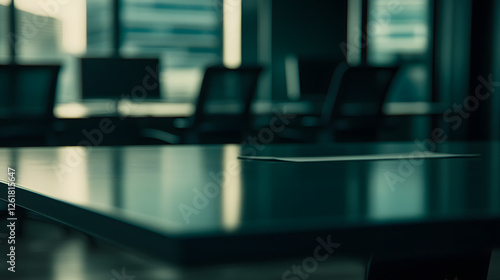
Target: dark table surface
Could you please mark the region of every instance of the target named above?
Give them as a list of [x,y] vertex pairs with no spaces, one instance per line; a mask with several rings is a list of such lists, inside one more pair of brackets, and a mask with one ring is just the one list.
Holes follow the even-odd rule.
[[[131,248],[144,251],[173,262],[192,263],[306,255],[314,250],[319,238],[341,244],[337,250],[355,254],[380,254],[397,255],[491,248],[500,246],[500,142],[420,144],[410,143],[299,145],[207,146],[78,147],[0,149],[0,165],[3,169],[0,199],[7,198],[7,167],[16,169],[16,203],[22,206],[89,233]],[[349,161],[310,163],[243,161],[236,159],[240,155],[296,156],[371,155],[405,153],[394,160]],[[416,154],[426,149],[436,152],[476,154],[481,156],[472,158],[414,159],[407,154]]]

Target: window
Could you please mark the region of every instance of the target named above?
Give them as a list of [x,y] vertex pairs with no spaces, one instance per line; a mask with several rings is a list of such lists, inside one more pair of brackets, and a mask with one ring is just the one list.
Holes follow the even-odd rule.
[[10,0],[0,0],[0,20],[3,20],[0,24],[0,63],[8,63],[9,61],[9,42],[8,38],[9,30],[9,25],[7,24],[10,20],[9,13],[9,9],[8,5],[10,5]]
[[113,46],[112,42],[113,34],[113,2],[110,0],[87,0],[87,51],[86,55],[91,56],[109,56],[113,54]]
[[369,15],[368,28],[370,44],[368,56],[369,64],[376,65],[393,64],[402,60],[424,60],[428,52],[429,41],[428,10],[428,0],[403,0],[399,1],[389,0],[370,0],[371,5]]
[[430,23],[430,0],[370,0],[367,31],[367,63],[374,66],[403,65],[403,72],[402,79],[393,95],[388,97],[390,101],[401,102],[430,101],[431,97],[430,83],[431,55],[431,39],[432,29]]

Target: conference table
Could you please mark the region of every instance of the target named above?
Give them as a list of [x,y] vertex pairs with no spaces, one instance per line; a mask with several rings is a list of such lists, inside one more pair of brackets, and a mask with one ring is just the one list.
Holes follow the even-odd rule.
[[[9,148],[0,148],[0,165],[4,171],[0,175],[0,199],[8,200],[8,167],[14,169],[16,178],[16,204],[99,238],[183,266],[190,266],[296,258],[302,258],[302,274],[313,270],[328,256],[339,254],[366,256],[369,261],[368,279],[481,279],[486,279],[491,251],[500,246],[500,142],[446,142],[439,144],[429,139],[405,143],[339,143],[304,145],[266,145],[260,142],[249,145],[208,145],[160,146]],[[299,272],[289,271],[281,279],[304,279]]]
[[[87,100],[78,102],[60,103],[55,105],[54,112],[55,117],[59,119],[70,119],[96,117],[125,116],[133,118],[144,117],[187,117],[192,116],[195,110],[195,102],[181,101],[174,102],[158,101],[110,100]],[[258,100],[253,103],[252,108],[252,113],[256,115],[267,115],[272,113],[273,109],[283,112],[298,115],[319,115],[322,103],[307,101],[293,101],[283,102],[263,100]],[[440,114],[447,108],[446,104],[427,102],[387,102],[384,106],[384,114],[391,116],[408,116]],[[209,104],[207,109],[209,113],[230,115],[239,112],[241,109],[238,104],[230,101],[224,102]]]

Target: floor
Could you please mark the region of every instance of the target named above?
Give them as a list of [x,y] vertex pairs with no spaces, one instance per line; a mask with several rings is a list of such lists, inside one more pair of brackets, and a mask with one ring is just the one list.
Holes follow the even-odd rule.
[[[236,279],[240,280],[251,279],[301,279],[297,277],[283,277],[283,273],[299,262],[292,260],[254,264],[223,265],[185,269],[172,266],[140,254],[130,252],[95,240],[77,231],[66,228],[58,224],[34,215],[30,215],[25,221],[25,228],[22,236],[16,236],[16,273],[7,271],[8,264],[4,261],[0,262],[0,279],[18,280],[78,280],[82,279],[125,280],[153,280],[160,279],[164,280],[177,279],[187,280],[194,279]],[[305,279],[336,279],[362,280],[364,276],[364,261],[339,257],[334,257],[322,264]],[[490,267],[489,280],[500,280],[500,252],[494,252]],[[0,231],[0,246],[1,252],[7,252],[7,243],[5,237],[5,226]]]

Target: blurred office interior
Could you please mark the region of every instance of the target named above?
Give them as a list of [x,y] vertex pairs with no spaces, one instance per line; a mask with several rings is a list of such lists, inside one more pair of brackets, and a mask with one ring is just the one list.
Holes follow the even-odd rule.
[[[50,1],[2,0],[0,6],[2,24],[0,30],[0,62],[5,65],[60,65],[50,122],[44,137],[27,139],[21,133],[16,137],[1,137],[4,146],[78,145],[85,136],[82,131],[97,128],[103,117],[111,119],[113,130],[98,145],[136,145],[190,143],[241,143],[249,135],[269,126],[269,121],[276,112],[296,116],[283,132],[275,133],[271,143],[316,142],[323,138],[312,137],[310,131],[325,130],[324,113],[330,114],[341,101],[335,89],[335,75],[342,76],[339,69],[346,64],[352,68],[397,68],[397,74],[388,81],[380,99],[383,104],[375,134],[365,139],[362,132],[350,135],[337,128],[356,123],[348,120],[339,125],[328,125],[328,130],[338,130],[335,137],[327,137],[328,141],[396,141],[426,138],[435,126],[443,128],[451,139],[480,140],[498,138],[498,99],[495,95],[480,101],[476,109],[475,89],[485,81],[498,81],[498,26],[497,21],[498,1],[362,0],[330,1],[322,0],[304,1],[178,0],[124,0]],[[183,135],[186,130],[200,130],[189,125],[196,111],[207,111],[220,128],[230,115],[241,114],[247,100],[237,100],[241,94],[225,85],[226,93],[208,97],[202,105],[197,103],[206,69],[212,65],[232,69],[242,67],[261,67],[255,91],[251,96],[247,131],[225,136],[219,130],[188,142]],[[354,74],[352,78],[336,79],[348,92],[350,84],[364,84]],[[351,120],[361,116],[366,108],[360,107],[346,113]],[[21,83],[44,90],[33,80],[29,82],[20,75]],[[220,79],[237,81],[239,74],[235,73]],[[148,90],[141,86],[146,77],[150,77]],[[24,119],[19,125],[26,125],[33,117]],[[5,120],[13,119],[14,115],[3,114]],[[13,120],[2,132],[12,129]],[[366,89],[375,86],[365,81]]]
[[[417,141],[444,137],[454,141],[500,141],[500,0],[0,0],[0,147],[121,146],[207,144],[249,144],[255,146],[276,144],[359,143]],[[120,269],[125,263],[149,279],[178,279],[171,267],[144,261],[95,241],[92,237],[57,226],[35,214],[28,212],[22,251],[41,259],[39,252],[52,252],[43,262],[25,259],[24,263],[58,279],[79,275],[84,279],[94,271],[109,273],[110,268]],[[352,261],[338,277],[362,279],[364,266]],[[81,270],[69,271],[62,260],[67,257],[68,262]],[[202,277],[196,273],[181,279],[196,279]],[[435,128],[443,129],[441,136],[432,135]],[[114,157],[107,158],[120,168],[119,160]],[[75,173],[74,184],[84,177]],[[499,263],[498,252],[493,259]]]

